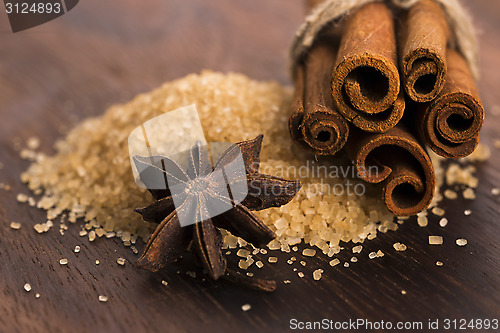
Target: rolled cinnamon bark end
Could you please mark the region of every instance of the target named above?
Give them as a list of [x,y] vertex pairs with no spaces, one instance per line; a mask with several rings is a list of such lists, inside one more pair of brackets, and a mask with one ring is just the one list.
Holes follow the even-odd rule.
[[291,114],[289,121],[289,130],[293,140],[317,155],[332,155],[339,151],[346,143],[349,133],[349,124],[338,112],[334,106],[330,89],[330,75],[335,57],[335,50],[329,44],[328,39],[317,42],[312,48],[308,55],[306,63],[297,67],[295,81],[295,89]]
[[386,114],[391,113],[392,108],[399,95],[400,89],[400,80],[397,65],[396,45],[394,23],[392,14],[388,7],[382,2],[374,2],[361,7],[353,14],[347,20],[341,40],[339,51],[332,75],[332,96],[341,114],[347,119],[363,130],[373,132],[383,132],[396,125],[403,113],[391,117]]
[[383,133],[370,134],[364,133],[355,133],[346,146],[348,152],[353,160],[360,178],[370,183],[379,184],[382,188],[382,197],[388,209],[397,216],[408,216],[416,214],[427,208],[433,198],[435,185],[435,173],[430,159],[425,150],[410,132],[401,124]]
[[304,81],[305,86],[304,95],[304,115],[301,127],[302,136],[304,140],[315,153],[321,155],[332,155],[339,151],[345,144],[348,138],[349,132],[349,126],[347,121],[339,114],[334,105],[331,92],[331,73],[336,54],[334,49],[328,39],[317,41],[309,52],[305,66]]
[[468,66],[463,57],[454,50],[448,49],[447,54],[448,71],[445,85],[436,99],[430,103],[419,106],[418,117],[420,132],[426,142],[433,151],[442,156],[449,158],[458,158],[466,156],[473,152],[479,143],[479,132],[484,122],[484,109]]
[[439,93],[443,87],[445,80],[447,68],[446,61],[446,48],[450,33],[446,17],[444,12],[440,5],[435,1],[431,0],[420,0],[408,11],[406,19],[406,24],[402,27],[404,31],[402,35],[402,73],[405,90],[410,98],[417,102],[425,102],[433,100]]

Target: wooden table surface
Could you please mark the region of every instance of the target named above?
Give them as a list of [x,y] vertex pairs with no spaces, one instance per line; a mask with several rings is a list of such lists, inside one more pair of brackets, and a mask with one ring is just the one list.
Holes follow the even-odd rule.
[[[118,266],[115,259],[121,256],[134,263],[136,255],[115,240],[99,239],[92,243],[78,236],[79,227],[72,225],[63,237],[55,228],[43,235],[36,234],[31,226],[44,221],[44,213],[16,202],[16,192],[28,192],[18,176],[28,165],[14,148],[13,142],[34,135],[42,138],[42,151],[50,153],[55,140],[61,137],[60,130],[69,128],[80,119],[101,114],[112,104],[126,101],[167,81],[204,69],[242,72],[255,79],[272,79],[289,84],[284,61],[288,46],[303,17],[302,0],[191,0],[106,1],[85,0],[63,17],[28,31],[11,34],[5,13],[0,13],[0,154],[0,181],[12,185],[11,192],[0,190],[0,332],[111,332],[286,331],[292,318],[302,321],[329,319],[340,321],[363,318],[373,321],[386,321],[444,319],[500,318],[500,220],[500,197],[491,196],[491,187],[500,186],[500,154],[495,150],[490,160],[477,166],[480,184],[475,201],[443,201],[450,222],[446,228],[438,227],[438,218],[431,216],[429,226],[421,229],[412,219],[395,232],[390,232],[365,243],[359,262],[349,268],[328,266],[327,257],[308,258],[304,272],[308,278],[300,279],[285,262],[290,255],[280,255],[279,263],[258,272],[281,280],[290,279],[291,285],[280,284],[275,294],[265,294],[177,274],[175,268],[161,274],[139,271],[132,265]],[[498,66],[500,62],[500,2],[487,0],[467,1],[480,32],[482,77],[479,86],[487,113],[486,125],[482,133],[483,142],[491,145],[498,132],[500,105]],[[440,233],[446,242],[441,246],[428,245],[427,236]],[[369,261],[366,254],[380,248],[386,253],[385,257]],[[318,267],[324,267],[323,279],[315,282],[310,275]],[[391,247],[395,241],[408,245],[406,252],[395,252]],[[12,230],[9,225],[12,220],[23,222],[21,230]],[[469,241],[466,247],[457,247],[454,240],[463,237]],[[64,256],[70,260],[69,266],[60,266],[58,260]],[[22,287],[28,281],[34,289],[27,294]],[[351,251],[342,251],[339,257],[348,261]],[[107,304],[97,301],[100,294],[109,296]],[[80,243],[83,250],[77,255],[71,250]],[[244,313],[241,306],[247,303],[253,307]],[[463,209],[471,209],[472,215],[464,216]],[[441,268],[435,265],[437,259],[445,263]],[[169,281],[168,287],[161,284],[162,278]]]

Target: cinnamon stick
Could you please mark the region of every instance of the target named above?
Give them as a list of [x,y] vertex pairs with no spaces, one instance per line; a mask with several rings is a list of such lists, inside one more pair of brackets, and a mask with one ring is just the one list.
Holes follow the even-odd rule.
[[338,112],[334,106],[330,87],[332,66],[335,59],[335,51],[330,40],[325,38],[316,42],[310,50],[305,65],[304,78],[304,98],[303,105],[304,111],[302,121],[300,125],[301,137],[306,145],[316,154],[321,155],[333,155],[343,147],[347,140],[349,132],[349,127],[348,123]]
[[332,75],[332,95],[340,113],[357,127],[370,132],[383,132],[395,126],[402,117],[404,110],[404,99],[400,91],[400,79],[398,71],[394,23],[392,14],[388,7],[382,2],[374,2],[361,7],[347,19],[341,40],[339,51]]
[[405,23],[401,24],[402,34],[401,65],[402,69],[403,83],[408,96],[413,100],[417,102],[425,102],[433,100],[439,93],[443,87],[445,80],[447,67],[446,62],[446,49],[448,40],[450,37],[450,31],[444,11],[436,1],[430,0],[420,0],[411,8],[406,15]]
[[[404,125],[400,124],[384,133],[369,133],[353,130],[349,141],[346,145],[346,149],[354,163],[360,178],[369,183],[379,184],[383,200],[389,210],[398,216],[408,216],[416,214],[427,208],[433,198],[435,183],[435,173],[430,159],[423,147]],[[376,167],[377,172],[373,172],[373,167]]]
[[289,125],[289,129],[290,135],[293,141],[299,144],[305,148],[310,149],[310,147],[304,142],[301,129],[301,125],[303,120],[304,114],[303,99],[304,101],[304,69],[302,64],[296,65],[295,71],[294,92],[290,109]]
[[479,141],[479,132],[484,122],[484,110],[475,83],[465,59],[456,51],[448,48],[447,56],[448,71],[443,89],[435,100],[429,103],[418,105],[417,122],[421,135],[432,150],[442,156],[449,158],[457,158],[467,156],[475,150]]

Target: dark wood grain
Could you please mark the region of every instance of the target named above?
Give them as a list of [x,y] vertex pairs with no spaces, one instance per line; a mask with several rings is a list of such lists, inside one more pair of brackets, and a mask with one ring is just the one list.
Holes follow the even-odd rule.
[[[273,79],[289,84],[284,61],[288,46],[302,18],[302,2],[286,0],[148,1],[109,1],[85,0],[63,17],[28,31],[11,34],[5,14],[0,12],[0,161],[5,165],[0,171],[0,181],[12,185],[11,192],[0,191],[0,332],[115,332],[286,331],[291,317],[303,321],[327,318],[338,321],[359,318],[373,320],[423,320],[442,318],[500,318],[499,208],[500,198],[491,196],[491,187],[500,186],[499,155],[496,150],[490,160],[477,166],[480,184],[475,201],[443,201],[450,222],[445,229],[438,226],[438,218],[431,216],[428,228],[420,228],[413,219],[394,232],[390,232],[364,244],[363,256],[349,268],[328,266],[327,257],[308,258],[306,268],[297,263],[291,266],[285,262],[291,255],[278,254],[280,262],[257,273],[281,280],[290,279],[291,285],[280,284],[274,294],[257,293],[237,287],[190,277],[173,267],[160,275],[138,270],[130,264],[138,257],[115,240],[99,239],[92,243],[78,236],[79,227],[73,225],[62,237],[55,228],[43,235],[36,234],[31,225],[45,221],[43,213],[16,202],[15,193],[28,191],[19,179],[19,173],[27,167],[13,147],[13,141],[35,135],[42,138],[42,150],[50,154],[54,142],[79,119],[100,114],[111,104],[128,101],[137,93],[147,91],[166,81],[208,68],[217,70],[242,72],[256,79]],[[468,3],[481,31],[482,78],[479,87],[488,114],[482,140],[490,145],[498,133],[500,106],[498,67],[500,63],[500,3],[480,0]],[[427,236],[441,233],[446,241],[442,246],[428,246]],[[386,253],[385,257],[369,261],[366,254],[379,248]],[[322,281],[312,281],[312,270],[322,267],[325,271]],[[406,252],[395,252],[391,245],[398,241],[409,246]],[[464,247],[455,246],[455,238],[467,237],[469,244]],[[23,222],[20,231],[9,228],[11,220]],[[291,267],[299,267],[308,278],[300,279]],[[129,261],[124,267],[116,265],[116,259],[121,256]],[[29,294],[22,289],[27,281],[34,288]],[[346,249],[339,258],[346,261],[352,256]],[[100,294],[109,296],[107,304],[97,301]],[[71,262],[66,266],[60,266],[58,260],[65,257]],[[242,312],[241,304],[252,304],[251,311]],[[83,246],[79,254],[72,253],[75,245]],[[473,210],[470,216],[462,215],[465,208]],[[435,265],[437,259],[445,263],[441,268]],[[169,281],[168,287],[161,284],[162,278]]]

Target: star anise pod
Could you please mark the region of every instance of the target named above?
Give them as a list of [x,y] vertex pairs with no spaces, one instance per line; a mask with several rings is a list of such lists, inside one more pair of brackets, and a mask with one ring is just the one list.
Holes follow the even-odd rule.
[[[272,207],[278,207],[287,203],[295,196],[301,186],[299,181],[291,181],[272,176],[259,174],[260,153],[263,136],[259,135],[254,139],[234,144],[224,152],[212,168],[207,151],[198,142],[189,150],[187,171],[183,169],[172,159],[162,156],[146,157],[134,156],[133,158],[140,175],[140,179],[151,192],[156,201],[147,207],[135,210],[147,221],[159,224],[150,239],[143,253],[136,263],[138,267],[155,272],[173,262],[188,248],[192,250],[203,268],[207,270],[210,277],[215,280],[222,278],[257,290],[272,291],[276,286],[275,281],[252,278],[227,268],[226,261],[221,252],[222,238],[218,228],[222,228],[242,238],[256,246],[264,246],[277,236],[258,218],[251,212]],[[245,189],[230,182],[238,178],[236,165],[239,157],[244,165]],[[230,209],[213,217],[208,213],[214,204],[231,205]],[[182,227],[178,216],[187,217],[199,222]],[[239,203],[234,200],[243,190],[248,191],[243,201]],[[165,186],[158,188],[157,183],[160,175],[166,178]]]

